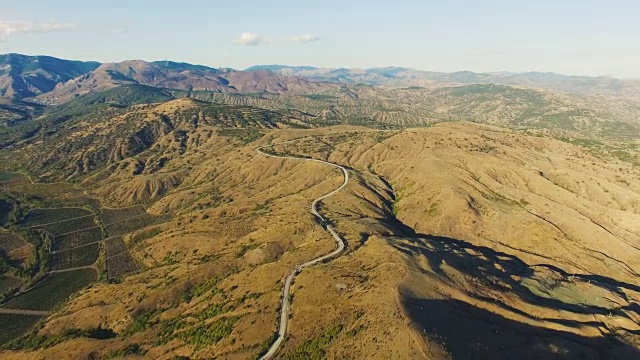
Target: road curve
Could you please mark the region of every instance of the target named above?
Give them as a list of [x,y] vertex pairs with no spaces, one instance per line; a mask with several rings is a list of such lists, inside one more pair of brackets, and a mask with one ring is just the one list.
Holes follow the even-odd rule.
[[338,168],[343,172],[344,180],[340,187],[316,199],[311,203],[310,208],[311,212],[321,223],[326,225],[326,229],[332,236],[336,242],[337,248],[329,253],[301,264],[299,265],[290,272],[285,281],[282,296],[282,303],[280,315],[280,323],[277,338],[266,353],[259,360],[267,360],[274,356],[284,341],[286,336],[286,332],[289,319],[290,306],[289,295],[293,280],[304,268],[334,257],[341,253],[345,247],[345,242],[333,229],[319,213],[317,209],[318,203],[342,190],[347,184],[349,180],[349,175],[346,168],[336,164],[321,160],[295,157],[291,156],[281,156],[269,154],[262,151],[263,146],[255,150],[262,155],[276,158],[302,160],[317,162],[329,165]]

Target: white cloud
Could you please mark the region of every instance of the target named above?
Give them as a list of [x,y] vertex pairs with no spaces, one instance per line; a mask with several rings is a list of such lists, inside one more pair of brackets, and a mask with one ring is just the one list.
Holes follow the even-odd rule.
[[0,20],[0,40],[5,40],[9,37],[16,34],[35,33],[43,33],[70,29],[75,28],[75,25],[67,23],[37,23],[26,21],[8,21]]
[[297,42],[305,43],[314,42],[319,40],[321,39],[317,36],[309,34],[304,34],[306,35],[291,36],[289,39],[290,41]]
[[265,42],[265,38],[258,34],[249,32],[244,32],[238,37],[234,40],[237,44],[245,46],[255,46],[259,45],[264,42]]
[[308,43],[318,41],[320,38],[317,36],[309,34],[291,36],[283,37],[273,37],[261,35],[256,33],[248,32],[244,32],[239,36],[234,39],[234,43],[245,46],[256,46],[264,44],[273,43]]

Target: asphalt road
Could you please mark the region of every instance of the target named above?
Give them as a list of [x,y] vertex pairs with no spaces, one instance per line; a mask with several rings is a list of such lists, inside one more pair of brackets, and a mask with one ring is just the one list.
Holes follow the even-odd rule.
[[347,184],[349,180],[349,175],[346,168],[336,164],[320,160],[294,157],[288,156],[279,156],[266,153],[261,150],[263,148],[259,148],[255,150],[265,156],[277,158],[319,162],[339,169],[343,172],[344,180],[341,186],[330,192],[314,200],[310,206],[311,213],[319,220],[321,224],[325,224],[325,228],[333,237],[337,245],[336,249],[329,253],[301,264],[294,268],[288,275],[285,281],[282,295],[281,304],[280,323],[277,338],[266,353],[259,359],[264,360],[272,358],[276,353],[286,338],[286,334],[289,318],[289,314],[291,306],[289,299],[290,290],[294,279],[304,268],[334,257],[340,254],[345,249],[345,242],[318,212],[318,203],[342,190]]

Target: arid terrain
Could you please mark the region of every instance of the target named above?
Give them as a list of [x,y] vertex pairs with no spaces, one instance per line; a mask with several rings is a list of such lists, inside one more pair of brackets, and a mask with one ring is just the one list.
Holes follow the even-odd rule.
[[[220,92],[190,88],[187,75],[200,79],[214,70],[174,63],[137,63],[125,84],[114,84],[104,79],[125,68],[111,64],[88,65],[87,73],[32,96],[74,100],[56,106],[15,98],[0,103],[3,126],[0,130],[0,294],[0,357],[9,359],[186,358],[259,359],[277,336],[283,281],[298,265],[334,250],[337,243],[325,229],[329,224],[347,243],[341,256],[306,268],[293,281],[287,337],[274,357],[284,359],[631,359],[640,358],[640,145],[637,109],[633,100],[587,96],[497,85],[471,85],[430,88],[387,88],[329,83],[261,70],[257,73],[224,71],[225,79],[237,85]],[[337,168],[303,159],[318,159],[345,167],[350,175],[346,187],[320,202],[320,212],[328,223],[319,223],[309,210],[313,200],[341,186],[344,175]],[[175,85],[177,67],[184,83]],[[266,156],[257,149],[289,159]],[[255,84],[248,91],[238,84]]]

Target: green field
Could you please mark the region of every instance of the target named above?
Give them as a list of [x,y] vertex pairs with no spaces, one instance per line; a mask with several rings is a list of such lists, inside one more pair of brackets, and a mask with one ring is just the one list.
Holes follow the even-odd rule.
[[38,283],[28,291],[19,295],[0,305],[0,307],[15,309],[34,310],[50,310],[58,304],[66,300],[74,293],[80,290],[93,282],[96,278],[95,270],[89,269],[80,270],[51,274]]
[[47,231],[54,235],[60,235],[72,233],[77,231],[82,230],[93,228],[97,226],[95,219],[93,215],[87,215],[89,216],[74,219],[66,220],[61,221],[44,225],[39,225],[32,228],[48,230]]
[[100,228],[96,226],[96,227],[88,229],[82,231],[78,231],[64,235],[55,237],[53,241],[52,248],[53,251],[59,251],[68,249],[96,242],[102,240],[102,232]]
[[100,244],[97,243],[58,252],[51,255],[51,263],[50,265],[52,270],[59,270],[92,265],[96,261],[99,255],[100,248]]
[[52,209],[36,209],[31,211],[21,223],[22,226],[27,227],[39,226],[75,218],[92,215],[90,211],[80,208],[54,208]]
[[11,340],[18,338],[31,329],[41,318],[40,316],[3,314],[0,314],[0,345],[4,344]]

